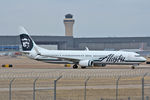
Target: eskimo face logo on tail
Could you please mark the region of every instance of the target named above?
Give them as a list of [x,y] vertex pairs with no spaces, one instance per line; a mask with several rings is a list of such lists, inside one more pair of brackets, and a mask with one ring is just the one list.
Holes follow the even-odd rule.
[[105,61],[111,63],[124,62],[125,61],[125,57],[123,55],[119,55],[115,56],[114,54],[110,54],[104,57],[100,58],[99,59],[100,62]]
[[21,34],[20,37],[21,42],[23,51],[28,51],[32,50],[33,46],[33,43],[29,36],[25,34]]

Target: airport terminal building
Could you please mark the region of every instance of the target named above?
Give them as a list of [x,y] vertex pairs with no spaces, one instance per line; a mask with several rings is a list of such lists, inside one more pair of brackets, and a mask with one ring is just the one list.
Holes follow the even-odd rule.
[[[142,47],[144,50],[149,51],[150,49],[150,37],[110,37],[98,38],[100,37],[92,38],[77,38],[73,37],[73,25],[75,22],[74,18],[73,20],[73,15],[69,14],[68,14],[66,15],[65,16],[64,22],[65,28],[65,36],[32,36],[33,40],[39,45],[45,48],[50,49],[67,50],[85,50],[85,47],[87,47],[91,50],[112,50],[129,49],[138,49]],[[20,43],[19,36],[0,36],[0,51],[19,51],[20,47]]]
[[[106,38],[75,38],[71,36],[32,36],[33,40],[39,45],[44,46],[48,49],[51,49],[49,48],[54,47],[54,49],[63,50],[84,50],[86,46],[87,47],[91,50],[112,50],[129,49],[136,49],[141,48],[142,45],[143,47],[143,49],[146,50],[150,50],[150,37],[128,37]],[[19,36],[0,36],[0,48],[1,52],[3,50],[14,49],[18,50],[20,48],[16,47],[20,45],[20,43]]]

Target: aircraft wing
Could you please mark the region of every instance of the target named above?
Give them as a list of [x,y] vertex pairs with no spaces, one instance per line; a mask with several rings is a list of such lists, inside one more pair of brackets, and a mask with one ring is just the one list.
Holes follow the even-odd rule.
[[[60,57],[56,56],[54,56],[42,54],[42,51],[41,53],[37,47],[34,47],[35,50],[38,56],[39,55],[45,57],[57,58],[63,60],[71,61],[72,62],[77,63],[82,59],[77,58],[65,57],[58,56]],[[96,58],[96,60],[97,60],[97,59]]]
[[78,61],[79,63],[80,59],[71,58],[67,57],[62,57],[50,56],[46,55],[42,55],[40,56],[48,57],[57,58],[63,60],[65,60],[77,63]]

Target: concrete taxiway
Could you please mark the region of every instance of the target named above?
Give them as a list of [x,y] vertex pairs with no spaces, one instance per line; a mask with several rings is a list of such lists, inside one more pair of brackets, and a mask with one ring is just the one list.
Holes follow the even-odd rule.
[[150,65],[143,64],[139,66],[135,67],[137,68],[132,70],[130,65],[109,65],[105,67],[97,67],[84,69],[78,68],[80,69],[72,69],[72,67],[64,67],[64,65],[55,64],[51,64],[38,61],[33,60],[26,57],[21,56],[19,57],[9,57],[5,56],[7,57],[0,57],[0,64],[11,64],[14,66],[11,68],[0,68],[0,77],[1,79],[6,78],[28,78],[43,77],[56,78],[60,76],[63,76],[63,78],[78,78],[93,77],[116,77],[120,76],[124,77],[141,76],[145,74],[150,72]]

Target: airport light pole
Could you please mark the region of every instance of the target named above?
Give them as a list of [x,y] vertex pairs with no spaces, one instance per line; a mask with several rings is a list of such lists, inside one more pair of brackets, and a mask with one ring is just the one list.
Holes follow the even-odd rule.
[[56,89],[57,81],[61,79],[63,77],[61,76],[59,77],[55,80],[54,81],[54,100],[56,100]]
[[14,77],[10,82],[9,87],[9,100],[13,99],[12,98],[12,84],[15,79]]
[[85,85],[84,94],[84,100],[86,100],[86,89],[87,83],[90,78],[89,76],[85,81]]

